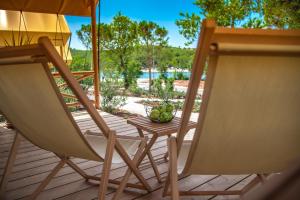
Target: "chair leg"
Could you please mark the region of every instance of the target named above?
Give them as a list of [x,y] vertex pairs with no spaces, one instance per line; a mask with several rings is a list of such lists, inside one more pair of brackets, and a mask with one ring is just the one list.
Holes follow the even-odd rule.
[[29,198],[30,199],[36,199],[37,197],[43,190],[48,184],[51,180],[58,172],[66,163],[66,159],[62,159],[55,167],[47,177],[42,182],[39,186]]
[[66,164],[79,174],[84,178],[87,180],[89,179],[89,176],[81,169],[74,163],[70,160],[68,158],[66,161]]
[[108,184],[109,174],[111,168],[112,160],[116,138],[116,134],[112,132],[109,135],[106,151],[105,158],[103,166],[102,174],[100,183],[99,192],[99,200],[104,200]]
[[[132,173],[132,171],[130,167],[129,166],[124,176],[122,181],[121,182],[121,183],[118,188],[113,198],[113,200],[121,199],[120,198],[120,197],[122,193],[125,188],[130,176]],[[133,159],[133,163],[136,165],[146,145],[146,141],[144,142],[142,142],[136,154]]]
[[170,183],[170,174],[169,172],[166,178],[166,181],[165,182],[163,191],[162,196],[165,197],[167,196]]
[[[124,161],[128,166],[132,172],[142,184],[147,191],[151,191],[152,189],[150,185],[148,184],[146,180],[141,173],[138,168],[139,163],[140,163],[138,159],[137,162],[133,162],[125,151],[116,141],[116,146],[119,145],[117,149],[119,152]],[[145,145],[145,143],[143,140],[143,145]],[[141,157],[140,155],[139,157]],[[145,146],[144,147],[145,149]]]
[[176,138],[174,137],[170,137],[168,140],[168,147],[170,156],[169,167],[169,177],[171,188],[172,199],[175,200],[179,200],[178,180],[177,165],[177,151]]
[[8,182],[8,178],[11,173],[14,163],[17,153],[18,148],[22,137],[18,132],[16,132],[12,146],[10,150],[10,153],[5,167],[4,172],[0,185],[0,199],[4,198],[4,196],[6,188]]

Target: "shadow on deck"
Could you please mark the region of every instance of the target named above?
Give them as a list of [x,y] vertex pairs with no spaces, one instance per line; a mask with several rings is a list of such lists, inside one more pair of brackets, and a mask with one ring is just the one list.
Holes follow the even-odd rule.
[[[12,200],[17,199],[24,199],[36,189],[39,184],[48,174],[60,160],[54,154],[37,147],[25,140],[23,140],[18,151],[17,157],[7,188],[6,195],[6,199]],[[97,199],[98,189],[97,182],[87,182],[78,174],[66,165],[56,176],[38,198],[43,200],[54,199],[66,200],[81,199],[88,200],[93,199]],[[179,184],[180,188],[187,190],[210,190],[214,189],[223,190],[227,190],[240,189],[254,177],[250,175],[234,176],[204,175],[206,176],[190,176],[180,180]],[[154,190],[150,193],[146,193],[142,191],[138,191],[128,190],[123,194],[122,199],[163,199],[161,195],[163,185],[158,183],[153,171],[147,159],[139,166],[143,174]],[[101,112],[102,115],[110,128],[116,130],[118,135],[126,135],[137,136],[136,128],[128,124],[125,119]],[[13,141],[14,132],[5,128],[0,123],[0,175],[2,175],[9,152],[10,147]],[[160,137],[152,149],[152,153],[157,163],[162,177],[166,176],[168,168],[168,164],[164,161],[163,156],[167,150],[166,137]],[[75,119],[83,132],[87,130],[98,131],[99,130],[86,112],[82,111],[73,113]],[[91,175],[101,175],[102,164],[97,162],[80,159],[71,159],[87,173]],[[126,166],[122,164],[112,165],[112,169],[110,173],[110,178],[120,180],[125,172]],[[182,199],[238,199],[238,196],[219,196],[215,197],[209,196],[203,196],[194,198],[190,197]],[[112,198],[115,191],[113,186],[107,190],[106,199]],[[137,182],[136,178],[132,176],[130,182]]]

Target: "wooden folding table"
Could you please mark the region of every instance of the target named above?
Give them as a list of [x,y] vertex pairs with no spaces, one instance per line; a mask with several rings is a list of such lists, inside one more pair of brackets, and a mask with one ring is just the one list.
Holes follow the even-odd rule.
[[[169,136],[170,138],[171,134],[175,133],[179,130],[180,124],[180,120],[182,119],[175,117],[171,122],[165,123],[155,123],[146,117],[140,116],[136,117],[127,119],[127,123],[132,125],[136,127],[140,136],[141,137],[145,137],[144,132],[147,132],[148,134],[152,134],[152,136],[150,140],[146,146],[140,158],[140,162],[144,159],[147,154],[155,174],[157,178],[158,182],[162,182],[162,180],[156,164],[151,153],[151,148],[159,137],[164,136]],[[186,132],[187,132],[191,129],[196,127],[196,123],[191,121],[189,121]]]

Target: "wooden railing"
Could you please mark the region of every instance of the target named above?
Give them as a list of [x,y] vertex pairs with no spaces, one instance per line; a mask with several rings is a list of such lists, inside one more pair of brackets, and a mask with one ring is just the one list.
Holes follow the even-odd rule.
[[[94,75],[94,71],[75,71],[77,72],[72,72],[73,76],[75,77],[78,82],[90,77],[93,77]],[[82,104],[79,102],[78,101],[76,96],[71,94],[63,93],[61,93],[63,97],[71,99],[75,99],[76,101],[77,102],[67,103],[66,103],[68,107],[77,107]],[[63,83],[57,86],[59,87],[57,88],[62,89],[68,87],[67,83]],[[52,74],[54,78],[58,78],[62,76],[57,72],[53,72]],[[95,103],[95,101],[93,100],[90,101],[93,103]]]

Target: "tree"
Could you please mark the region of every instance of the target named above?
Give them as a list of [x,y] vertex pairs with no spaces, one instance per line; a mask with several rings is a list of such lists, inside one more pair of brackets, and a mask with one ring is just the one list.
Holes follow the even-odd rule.
[[[135,77],[134,72],[137,67],[131,64],[129,66],[130,57],[138,43],[138,36],[137,23],[124,16],[119,12],[113,19],[111,23],[106,24],[104,23],[98,24],[100,32],[100,44],[101,52],[106,52],[102,55],[106,55],[103,61],[101,58],[101,65],[104,65],[104,69],[111,68],[114,64],[117,70],[121,73],[124,78],[124,86],[127,90],[132,80],[131,76]],[[91,25],[82,25],[80,30],[77,31],[78,38],[87,49],[91,49]],[[128,69],[131,67],[132,69]]]
[[265,14],[264,17],[264,21],[271,26],[274,26],[280,28],[288,28],[295,29],[295,28],[299,29],[300,27],[300,1],[298,0],[264,0],[263,9]]
[[230,27],[260,28],[266,27],[274,28],[295,28],[300,27],[300,4],[299,0],[253,0],[255,1],[247,0],[195,0],[194,4],[200,8],[199,14],[191,13],[180,13],[181,19],[177,20],[175,24],[179,27],[179,31],[187,40],[187,44],[191,44],[195,40],[200,29],[201,21],[204,18],[212,18],[216,20],[217,25],[221,26]]
[[124,78],[124,86],[127,90],[130,84],[130,79],[129,75],[132,71],[129,71],[128,65],[131,53],[133,52],[138,42],[138,37],[137,22],[131,21],[128,17],[124,16],[119,12],[113,19],[113,21],[109,24],[104,24],[100,25],[101,45],[104,50],[109,54],[116,57],[118,63],[117,64],[119,70],[122,74]]
[[[151,92],[151,88],[152,80],[151,75],[152,67],[154,64],[154,48],[157,47],[162,47],[167,45],[168,38],[167,37],[168,32],[167,31],[164,27],[161,27],[157,24],[153,22],[149,21],[141,21],[138,26],[140,41],[145,47],[146,55],[146,67],[148,68],[149,72],[149,92]],[[159,48],[155,48],[158,49],[159,51]]]
[[82,24],[81,27],[81,29],[76,31],[76,33],[78,37],[81,42],[85,47],[88,50],[90,50],[92,46],[91,45],[91,28],[90,24],[86,25]]

